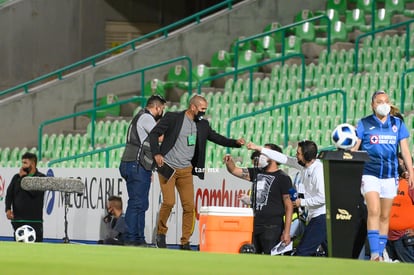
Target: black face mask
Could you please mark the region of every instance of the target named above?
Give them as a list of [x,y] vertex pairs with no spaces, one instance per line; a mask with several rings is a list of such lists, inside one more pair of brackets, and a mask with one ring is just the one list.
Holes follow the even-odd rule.
[[154,116],[154,118],[157,122],[158,121],[163,117],[163,113],[162,111],[161,115],[158,115]]
[[27,167],[23,168],[23,171],[27,173],[28,174],[31,170],[31,168],[30,167]]
[[297,163],[303,167],[305,167],[306,163],[302,162],[304,161],[299,160],[296,162],[299,162]]
[[196,122],[198,122],[202,120],[205,114],[205,112],[201,111],[200,111],[195,115],[194,120]]

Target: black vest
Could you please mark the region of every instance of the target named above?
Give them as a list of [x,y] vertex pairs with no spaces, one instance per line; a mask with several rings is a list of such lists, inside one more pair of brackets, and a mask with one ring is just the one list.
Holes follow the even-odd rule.
[[[139,111],[132,120],[128,128],[126,140],[126,146],[122,156],[121,161],[127,161],[125,162],[134,161],[139,161],[142,149],[141,142],[138,134],[137,127],[137,122],[142,115],[146,113],[151,114],[147,109],[142,109],[144,110]],[[146,140],[147,142],[148,137],[144,140],[144,144]],[[152,161],[152,156],[151,159]]]

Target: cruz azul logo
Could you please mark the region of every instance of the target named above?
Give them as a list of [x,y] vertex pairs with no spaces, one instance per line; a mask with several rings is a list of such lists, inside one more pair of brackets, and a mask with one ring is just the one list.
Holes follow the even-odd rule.
[[336,215],[336,220],[351,220],[352,216],[347,210],[343,209],[338,209],[338,213]]

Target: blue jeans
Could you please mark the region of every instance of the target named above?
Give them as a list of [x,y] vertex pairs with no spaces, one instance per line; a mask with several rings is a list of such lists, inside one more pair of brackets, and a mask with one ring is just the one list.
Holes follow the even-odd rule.
[[326,220],[326,216],[327,215],[323,214],[318,216],[311,219],[305,228],[304,234],[297,248],[296,253],[297,256],[314,256],[320,244],[327,253],[327,241]]
[[128,204],[125,216],[125,221],[127,226],[127,230],[125,238],[125,243],[138,244],[142,244],[146,242],[144,233],[145,225],[145,213],[149,206],[149,198],[148,200],[152,172],[144,169],[138,162],[121,162],[119,169],[122,177],[126,180],[128,196]]
[[403,242],[403,238],[394,241],[388,240],[387,243],[386,248],[390,258],[394,260],[396,259],[402,262],[413,263],[414,263],[414,246],[405,246]]

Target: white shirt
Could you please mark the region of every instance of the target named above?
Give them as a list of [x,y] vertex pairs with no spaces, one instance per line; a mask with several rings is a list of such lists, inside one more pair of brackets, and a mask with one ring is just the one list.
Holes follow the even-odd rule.
[[300,204],[308,209],[308,218],[309,220],[322,214],[326,214],[325,200],[324,181],[323,165],[321,161],[317,159],[308,167],[304,167],[299,164],[296,157],[290,157],[276,151],[266,148],[262,148],[261,153],[265,155],[271,159],[275,161],[297,169],[301,172],[301,176],[303,185],[305,190],[304,195],[304,199],[302,199]]

